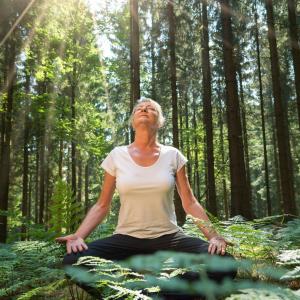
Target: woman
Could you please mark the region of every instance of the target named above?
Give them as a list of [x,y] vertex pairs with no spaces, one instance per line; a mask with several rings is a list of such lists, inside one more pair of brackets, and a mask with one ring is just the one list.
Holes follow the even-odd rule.
[[[97,202],[90,210],[82,223],[75,233],[64,237],[58,237],[57,241],[66,243],[67,254],[64,259],[64,265],[74,264],[82,256],[95,256],[112,260],[121,260],[136,254],[149,254],[159,250],[165,250],[195,253],[205,253],[225,255],[227,243],[224,238],[217,234],[210,225],[209,219],[204,210],[194,196],[189,184],[185,168],[187,160],[176,148],[158,143],[157,137],[158,131],[163,125],[164,119],[160,105],[151,99],[143,99],[138,101],[132,112],[131,119],[132,126],[135,131],[135,138],[133,143],[127,146],[116,147],[108,155],[101,165],[105,172],[101,194]],[[117,228],[112,236],[86,244],[84,240],[109,212],[111,200],[116,187],[119,193],[121,204]],[[181,228],[177,226],[173,198],[175,183],[185,212],[202,221],[198,226],[207,238],[208,242],[184,234]],[[212,275],[219,282],[224,276],[235,277],[235,271],[226,273],[221,272]]]

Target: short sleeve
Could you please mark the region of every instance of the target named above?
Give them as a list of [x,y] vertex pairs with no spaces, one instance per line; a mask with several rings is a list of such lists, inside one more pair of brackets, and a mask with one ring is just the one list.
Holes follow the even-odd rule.
[[112,150],[103,161],[101,164],[101,167],[112,176],[116,176],[116,166],[114,160],[114,150]]
[[188,161],[186,157],[178,150],[176,152],[176,172],[178,172],[187,162]]

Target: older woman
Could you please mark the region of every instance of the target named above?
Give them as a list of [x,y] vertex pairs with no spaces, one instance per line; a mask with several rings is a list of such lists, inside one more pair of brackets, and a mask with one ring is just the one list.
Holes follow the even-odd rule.
[[[151,99],[143,99],[138,101],[132,112],[131,121],[132,126],[135,131],[135,138],[133,143],[129,145],[116,147],[110,152],[101,165],[105,171],[104,180],[100,196],[97,202],[91,209],[75,233],[64,237],[57,238],[57,242],[66,242],[67,254],[64,258],[64,265],[74,264],[82,256],[95,256],[112,260],[121,260],[136,254],[149,254],[159,250],[167,250],[194,253],[205,253],[225,255],[227,243],[224,238],[217,234],[210,225],[209,219],[204,210],[194,196],[189,184],[185,167],[187,160],[177,148],[160,144],[157,137],[158,130],[163,126],[164,119],[160,105]],[[84,240],[109,212],[111,201],[115,188],[119,191],[121,203],[117,227],[113,235],[87,244]],[[175,183],[185,212],[204,222],[198,225],[209,242],[187,235],[177,225],[173,199]],[[225,276],[235,277],[235,272],[221,272],[214,275],[218,281]]]

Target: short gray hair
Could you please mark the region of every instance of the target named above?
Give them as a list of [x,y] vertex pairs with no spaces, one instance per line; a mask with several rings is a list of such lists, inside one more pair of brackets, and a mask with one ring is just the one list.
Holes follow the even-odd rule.
[[159,128],[163,127],[165,120],[165,118],[163,114],[162,109],[160,104],[154,100],[149,98],[141,98],[137,100],[137,102],[134,107],[130,117],[129,120],[130,125],[133,127],[133,118],[136,108],[141,104],[147,102],[151,103],[156,109],[158,113],[158,122],[157,120],[158,128]]

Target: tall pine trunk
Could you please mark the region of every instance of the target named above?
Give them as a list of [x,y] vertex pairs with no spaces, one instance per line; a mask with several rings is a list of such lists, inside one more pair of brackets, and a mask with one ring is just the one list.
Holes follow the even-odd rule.
[[[29,107],[30,107],[29,103],[30,81],[30,75],[26,73],[25,86],[25,91],[26,97],[24,122],[24,126],[23,149],[23,169],[22,192],[22,214],[23,220],[28,220],[28,165],[28,153],[29,131]],[[22,233],[21,239],[24,240],[26,239],[26,227],[23,223],[21,230],[21,234]],[[27,67],[29,67],[28,64]]]
[[207,12],[207,0],[202,0],[202,23],[203,27],[202,36],[202,53],[203,87],[203,110],[205,131],[206,151],[206,167],[207,189],[207,208],[209,212],[216,216],[218,215],[216,196],[214,164],[213,130],[212,113],[212,108],[211,101],[212,103],[211,90],[211,70],[210,66],[209,43],[208,25]]
[[218,80],[217,90],[218,92],[217,96],[218,102],[218,124],[220,132],[220,138],[219,138],[221,157],[221,169],[222,179],[223,203],[223,207],[226,221],[229,217],[229,211],[227,187],[226,178],[226,162],[225,158],[224,139],[224,116],[223,118],[224,113],[222,108],[222,104],[221,99],[224,99],[223,94],[225,93],[221,93],[221,87],[220,80]]
[[262,128],[263,142],[264,162],[265,180],[266,193],[267,209],[267,214],[269,217],[272,213],[272,209],[270,193],[269,173],[268,162],[267,146],[266,135],[265,117],[264,106],[264,100],[263,96],[262,79],[261,69],[260,52],[259,36],[258,27],[258,16],[256,6],[256,1],[255,4],[254,12],[255,16],[255,41],[256,45],[257,65],[258,72],[259,86],[260,109],[261,115]]
[[252,198],[251,188],[251,184],[250,163],[249,155],[248,138],[247,128],[246,115],[246,107],[244,97],[243,80],[242,75],[241,58],[240,47],[238,47],[238,54],[239,56],[237,66],[237,71],[239,82],[239,91],[241,103],[241,112],[240,110],[242,124],[243,140],[244,150],[245,162],[246,174],[247,182],[247,186],[249,193],[250,201],[251,203]]
[[85,167],[85,192],[84,203],[85,215],[88,211],[89,207],[89,171],[90,173],[89,168],[89,160],[88,160]]
[[295,76],[295,83],[297,102],[298,114],[299,130],[300,128],[300,49],[299,42],[297,21],[296,6],[295,0],[288,0],[288,10],[289,30],[290,42],[293,61],[294,72]]
[[[188,101],[188,97],[187,92],[185,89],[184,96],[184,106],[185,124],[185,128],[187,133],[186,136],[186,148],[187,158],[189,162],[191,158],[190,151],[191,153],[190,144],[190,136],[189,131],[190,133],[189,124],[189,118]],[[187,166],[187,170],[188,176],[190,179],[192,175],[191,165],[190,162]]]
[[[173,132],[172,130],[173,136],[173,147],[179,148],[178,120],[177,82],[176,69],[175,41],[175,30],[176,24],[173,3],[173,1],[168,1],[167,6],[167,10],[169,25],[169,40],[170,62],[170,77],[171,83],[172,105],[172,118]],[[184,225],[186,215],[183,209],[181,201],[179,196],[177,192],[175,194],[175,207],[178,225]]]
[[228,126],[229,153],[230,159],[231,194],[231,214],[232,216],[240,214],[249,219],[252,219],[252,210],[249,191],[247,181],[244,152],[244,147],[242,137],[242,132],[239,101],[237,87],[235,63],[233,51],[233,44],[232,29],[230,13],[231,9],[228,0],[220,0],[221,6],[221,17],[223,44],[224,68],[226,87],[227,118]]
[[[11,149],[10,145],[11,141],[12,121],[12,114],[14,94],[15,83],[16,75],[16,63],[15,65],[16,53],[15,44],[13,40],[11,40],[9,46],[9,51],[6,52],[7,55],[6,60],[8,64],[8,74],[6,82],[6,88],[7,96],[4,115],[4,121],[3,140],[1,157],[0,166],[0,210],[7,211],[8,209],[9,187],[10,181],[9,174],[10,176],[10,155]],[[0,243],[5,243],[7,238],[7,216],[3,215],[0,215]]]
[[195,155],[194,164],[194,176],[193,185],[195,192],[196,197],[200,202],[200,184],[199,167],[198,148],[197,128],[196,108],[197,107],[195,101],[196,96],[194,95],[193,94],[193,99],[192,112],[193,110],[192,119],[192,123],[193,129],[194,135],[193,133],[194,139],[193,141],[194,145],[194,157]]
[[267,13],[268,37],[270,52],[272,79],[273,94],[274,100],[275,119],[279,158],[280,178],[282,196],[284,212],[288,214],[297,214],[296,202],[295,201],[294,184],[292,162],[287,121],[286,111],[283,105],[281,84],[280,79],[280,72],[277,48],[277,44],[275,31],[272,0],[266,0],[265,4]]
[[[130,65],[131,77],[130,75],[131,83],[131,90],[130,109],[130,113],[133,109],[134,104],[140,97],[140,69],[139,46],[139,28],[138,5],[138,0],[130,0]],[[131,143],[134,139],[134,134],[131,128]]]
[[151,55],[151,95],[152,99],[157,100],[156,97],[156,66],[155,47],[155,39],[154,41],[155,33],[155,28],[154,15],[155,11],[154,10],[153,1],[151,1],[151,8],[150,6],[151,12],[151,43],[150,47]]

